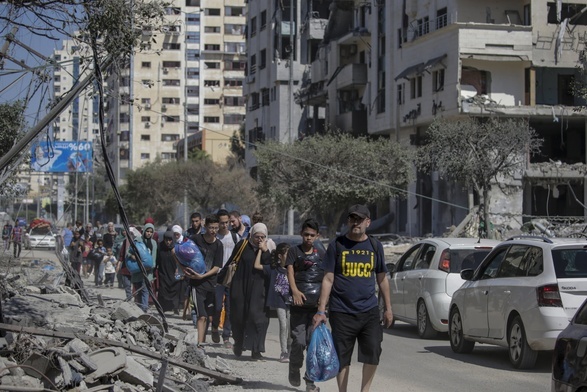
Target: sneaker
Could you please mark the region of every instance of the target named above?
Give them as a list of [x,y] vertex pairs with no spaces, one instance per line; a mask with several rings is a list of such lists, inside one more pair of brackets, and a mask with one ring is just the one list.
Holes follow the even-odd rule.
[[320,392],[320,388],[318,387],[312,382],[308,383],[307,381],[306,386],[306,392]]
[[280,356],[279,362],[284,363],[289,363],[289,354],[287,353],[282,353]]
[[299,387],[301,384],[301,380],[300,373],[299,369],[294,369],[290,367],[289,369],[289,373],[288,378],[290,384],[295,387]]
[[233,348],[233,344],[228,340],[225,340],[223,344],[224,348],[231,349]]
[[212,334],[212,341],[215,343],[219,343],[220,341],[220,337],[219,332],[217,329],[216,331],[212,330],[211,336]]

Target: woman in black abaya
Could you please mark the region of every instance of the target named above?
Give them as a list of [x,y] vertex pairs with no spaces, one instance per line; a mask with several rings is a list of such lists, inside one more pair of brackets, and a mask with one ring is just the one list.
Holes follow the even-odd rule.
[[173,310],[175,314],[179,314],[179,310],[183,308],[184,280],[176,280],[177,266],[171,251],[174,247],[174,235],[172,231],[166,231],[158,248],[157,264],[159,287],[157,298],[164,311],[169,311]]
[[248,239],[243,240],[236,245],[230,259],[226,262],[228,266],[244,241],[248,241],[239,261],[238,266],[232,280],[230,291],[230,303],[231,309],[230,318],[234,342],[233,350],[235,355],[240,358],[242,351],[251,350],[251,359],[262,359],[261,353],[265,351],[265,341],[269,320],[269,310],[265,305],[265,297],[267,292],[268,280],[261,270],[255,270],[254,265],[255,259],[260,251],[261,259],[261,264],[271,264],[271,253],[267,246],[267,238],[268,234],[267,227],[262,223],[257,223],[251,228]]

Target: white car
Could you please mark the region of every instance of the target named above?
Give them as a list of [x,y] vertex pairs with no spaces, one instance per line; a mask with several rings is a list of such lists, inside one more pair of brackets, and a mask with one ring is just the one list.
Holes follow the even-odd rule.
[[56,245],[55,235],[54,234],[49,227],[34,227],[29,233],[25,233],[24,243],[25,249],[46,248],[51,249],[55,249]]
[[451,348],[458,353],[468,353],[472,351],[476,342],[494,344],[508,348],[510,360],[513,366],[520,369],[534,367],[538,350],[553,350],[558,335],[567,325],[587,296],[587,241],[578,239],[551,239],[543,237],[520,236],[504,241],[494,249],[477,270],[463,270],[461,276],[467,281],[454,294],[451,304],[449,333]]
[[464,282],[460,276],[461,268],[476,268],[499,241],[470,238],[429,238],[420,241],[410,248],[390,270],[390,292],[394,318],[417,326],[418,333],[421,338],[434,338],[438,332],[448,332],[449,305],[454,291],[458,289]]

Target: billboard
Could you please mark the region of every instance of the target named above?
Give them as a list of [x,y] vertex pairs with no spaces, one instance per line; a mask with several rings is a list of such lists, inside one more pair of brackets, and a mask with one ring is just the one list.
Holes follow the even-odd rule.
[[31,168],[33,171],[58,173],[63,172],[76,172],[80,173],[93,172],[93,146],[91,141],[53,141],[49,142],[45,140],[33,143],[31,150]]

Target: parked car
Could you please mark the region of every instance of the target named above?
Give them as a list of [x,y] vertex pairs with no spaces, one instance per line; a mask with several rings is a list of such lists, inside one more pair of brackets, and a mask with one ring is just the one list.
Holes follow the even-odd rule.
[[491,240],[481,240],[473,238],[428,238],[418,242],[404,253],[396,264],[388,265],[390,276],[390,292],[394,318],[417,326],[418,335],[422,338],[434,338],[438,332],[448,332],[449,305],[454,291],[460,287],[464,281],[460,276],[461,268],[476,268],[499,241]]
[[558,335],[565,328],[587,296],[587,241],[578,239],[552,239],[544,237],[521,236],[507,240],[495,247],[477,270],[468,269],[461,271],[461,277],[467,281],[453,294],[449,318],[449,333],[452,350],[458,353],[471,353],[476,342],[493,344],[507,347],[512,365],[520,369],[534,367],[538,350],[553,350]]
[[551,392],[556,392],[585,390],[587,387],[587,299],[579,309],[570,323],[559,335],[556,342],[553,355]]
[[25,249],[31,249],[42,248],[55,249],[56,245],[55,235],[50,227],[45,226],[33,227],[29,232],[24,234],[24,245]]

